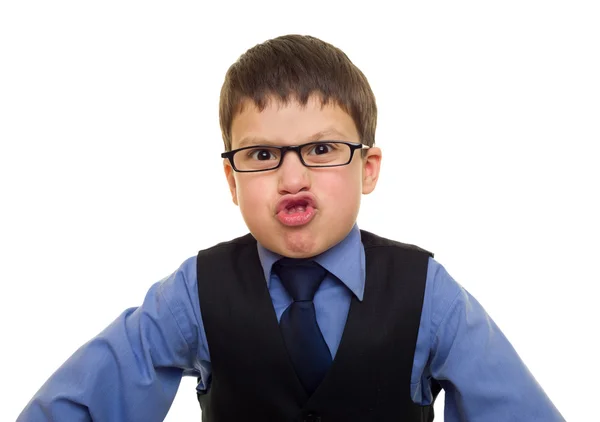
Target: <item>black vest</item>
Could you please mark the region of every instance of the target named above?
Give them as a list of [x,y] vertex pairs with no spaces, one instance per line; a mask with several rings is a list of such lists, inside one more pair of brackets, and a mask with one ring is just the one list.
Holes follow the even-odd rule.
[[[212,363],[212,380],[207,392],[198,394],[203,421],[220,422],[255,421],[320,421],[325,422],[382,421],[424,422],[433,420],[433,406],[418,406],[412,400],[410,394],[411,375],[424,295],[428,260],[433,254],[417,247],[388,240],[365,231],[360,232],[366,255],[366,281],[363,302],[352,296],[348,317],[338,350],[328,373],[313,395],[308,398],[295,373],[285,347],[258,255],[256,241],[250,234],[199,252],[197,259],[197,277],[202,316]],[[440,390],[436,384],[434,398]]]

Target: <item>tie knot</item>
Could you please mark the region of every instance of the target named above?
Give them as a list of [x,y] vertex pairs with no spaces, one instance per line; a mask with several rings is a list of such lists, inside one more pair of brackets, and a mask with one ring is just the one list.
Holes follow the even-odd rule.
[[292,297],[294,301],[312,301],[317,290],[320,284],[328,272],[315,261],[300,259],[283,258],[273,265],[273,270],[279,277],[284,287]]

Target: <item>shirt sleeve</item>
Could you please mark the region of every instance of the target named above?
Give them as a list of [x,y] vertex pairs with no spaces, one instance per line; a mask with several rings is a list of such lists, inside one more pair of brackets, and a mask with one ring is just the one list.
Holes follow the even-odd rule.
[[141,307],[127,309],[101,333],[77,350],[45,383],[18,417],[17,422],[65,421],[74,422],[86,421],[103,422],[143,422],[163,421],[173,401],[183,375],[197,375],[196,353],[198,346],[197,310],[193,308],[192,298],[197,296],[195,279],[189,280],[189,268],[196,260],[188,259],[174,274],[151,286]]
[[503,333],[473,296],[453,279],[442,266],[434,261],[432,268],[434,275],[431,321],[431,352],[429,363],[431,376],[441,384],[445,391],[445,421],[450,422],[488,422],[492,421],[535,422],[546,422],[565,421],[539,385]]

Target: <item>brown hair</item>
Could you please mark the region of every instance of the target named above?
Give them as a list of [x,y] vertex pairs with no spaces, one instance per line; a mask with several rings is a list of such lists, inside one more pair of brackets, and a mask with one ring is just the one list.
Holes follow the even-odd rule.
[[315,37],[296,35],[284,35],[257,45],[245,52],[227,71],[220,95],[219,116],[222,135],[226,151],[232,149],[231,128],[233,119],[237,113],[242,111],[244,100],[251,99],[261,112],[273,96],[284,104],[293,99],[305,106],[311,94],[320,93],[322,106],[332,101],[343,109],[353,118],[363,144],[371,147],[374,143],[377,115],[375,97],[365,76],[350,60],[342,50]]

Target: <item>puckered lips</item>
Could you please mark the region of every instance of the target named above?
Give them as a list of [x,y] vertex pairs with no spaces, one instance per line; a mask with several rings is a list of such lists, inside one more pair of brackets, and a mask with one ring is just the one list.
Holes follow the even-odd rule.
[[276,208],[276,217],[283,225],[292,227],[304,225],[308,223],[314,218],[316,209],[314,196],[307,193],[300,193],[302,194],[291,195],[287,195],[280,199]]

